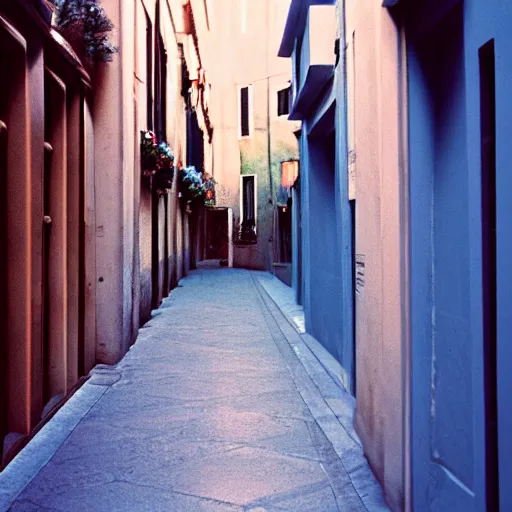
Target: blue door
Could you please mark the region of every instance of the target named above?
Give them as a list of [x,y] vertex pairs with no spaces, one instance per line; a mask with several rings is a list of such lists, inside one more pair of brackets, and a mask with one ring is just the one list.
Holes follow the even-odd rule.
[[462,2],[442,12],[430,11],[430,26],[411,35],[409,55],[411,253],[412,403],[412,474],[414,511],[470,512],[478,509],[475,495],[475,422],[478,418],[479,405],[474,404],[475,357],[472,345],[470,245],[468,183],[467,109],[465,76],[464,20]]

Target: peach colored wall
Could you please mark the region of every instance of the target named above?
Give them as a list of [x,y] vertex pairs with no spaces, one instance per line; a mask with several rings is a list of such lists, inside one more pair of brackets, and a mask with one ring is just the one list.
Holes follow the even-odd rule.
[[[97,360],[104,363],[113,364],[122,356],[124,340],[123,323],[124,280],[123,261],[123,232],[124,228],[123,199],[124,180],[130,178],[123,176],[123,163],[122,144],[123,140],[122,109],[122,57],[116,56],[113,62],[99,67],[95,88],[93,117],[95,125],[95,146],[96,220],[97,238],[96,242],[97,254],[97,275],[98,281],[96,298],[97,326]],[[105,0],[101,3],[115,26],[112,36],[113,43],[119,46],[121,42],[121,18],[118,0]]]
[[[135,339],[140,324],[148,321],[155,297],[157,305],[168,293],[169,281],[164,281],[167,274],[174,283],[188,271],[188,262],[187,221],[181,217],[176,184],[168,194],[168,231],[165,232],[165,202],[163,197],[158,198],[151,192],[149,179],[141,180],[140,157],[140,132],[147,129],[146,12],[150,18],[154,37],[157,26],[155,0],[103,0],[102,4],[115,25],[112,40],[121,49],[113,62],[100,67],[96,84],[94,117],[96,140],[95,148],[96,172],[97,274],[102,280],[97,283],[97,308],[98,360],[107,363],[117,362]],[[160,28],[167,56],[167,141],[175,153],[176,161],[185,163],[186,147],[186,125],[184,101],[181,95],[181,63],[178,53],[178,42],[186,46],[189,69],[196,74],[199,58],[191,41],[192,36],[174,32],[174,27],[184,27],[180,2],[162,2],[160,9]],[[153,260],[152,245],[155,240],[158,247],[157,277],[158,289],[153,291]],[[152,216],[154,211],[158,212],[158,232],[153,233]],[[194,13],[198,27],[206,15],[203,10]],[[166,239],[171,254],[165,255]],[[199,114],[200,123],[205,121]]]
[[399,33],[387,10],[382,8],[381,2],[358,2],[351,0],[346,3],[347,52],[353,52],[355,76],[349,66],[347,80],[355,86],[349,97],[353,100],[356,195],[356,253],[365,259],[364,287],[360,287],[356,296],[357,403],[356,426],[371,465],[384,487],[388,502],[393,510],[402,510],[404,505],[403,468],[403,391],[404,377],[402,362],[403,344],[401,306],[404,297],[401,285],[401,238],[403,220],[400,216],[402,168],[400,153],[401,134],[399,120],[399,105],[402,100],[399,96]]
[[[28,7],[14,1],[0,7],[1,53],[0,62],[9,66],[3,72],[1,115],[8,128],[7,220],[5,218],[8,239],[7,262],[7,299],[9,321],[2,344],[6,347],[8,389],[1,406],[5,403],[8,422],[8,435],[1,431],[0,446],[3,451],[3,463],[7,462],[26,441],[26,437],[75,385],[80,376],[78,364],[79,319],[78,298],[80,246],[78,237],[80,187],[84,187],[89,239],[95,226],[90,214],[94,207],[90,192],[94,189],[93,173],[86,173],[84,182],[80,182],[81,158],[87,169],[93,170],[92,152],[81,153],[81,109],[86,107],[79,98],[87,89],[87,75],[69,50],[27,15]],[[93,244],[86,243],[84,267],[87,295],[84,307],[84,347],[87,370],[94,362],[95,330],[94,261],[96,256]],[[48,283],[44,282],[43,263],[44,259],[43,214],[51,218],[49,234]],[[50,177],[45,178],[45,141],[53,148]],[[44,319],[47,319],[48,345],[44,350]],[[88,138],[92,136],[91,120],[87,108]],[[44,382],[43,369],[47,370],[48,381]],[[44,204],[45,191],[49,197],[48,205]]]

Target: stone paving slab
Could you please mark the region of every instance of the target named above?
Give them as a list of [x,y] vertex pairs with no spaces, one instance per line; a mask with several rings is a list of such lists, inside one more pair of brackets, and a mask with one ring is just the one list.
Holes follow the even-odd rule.
[[[175,290],[140,333],[136,344],[115,368],[98,367],[90,380],[72,400],[46,425],[46,440],[36,437],[0,477],[0,510],[10,496],[6,509],[18,512],[52,511],[56,512],[233,511],[353,512],[385,510],[379,489],[358,444],[344,430],[333,410],[343,408],[338,396],[329,396],[331,410],[285,336],[287,322],[247,270],[205,268],[194,272]],[[69,406],[79,411],[69,420]],[[34,467],[34,456],[46,450]],[[61,429],[58,418],[65,418]]]

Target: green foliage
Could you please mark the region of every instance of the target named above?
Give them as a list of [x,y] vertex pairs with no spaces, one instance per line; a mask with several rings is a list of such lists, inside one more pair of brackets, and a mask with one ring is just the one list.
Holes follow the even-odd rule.
[[117,47],[113,46],[109,39],[109,33],[113,30],[113,25],[102,7],[98,4],[96,0],[52,0],[59,6],[57,26],[63,31],[65,36],[69,38],[72,43],[81,41],[86,58],[98,62],[105,62],[112,61],[114,54],[118,51]]

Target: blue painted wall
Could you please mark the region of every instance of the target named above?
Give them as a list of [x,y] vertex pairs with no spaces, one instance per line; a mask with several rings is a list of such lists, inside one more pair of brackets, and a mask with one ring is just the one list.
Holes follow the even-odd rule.
[[[352,291],[351,214],[346,192],[348,187],[346,175],[346,147],[343,143],[345,135],[334,134],[334,124],[330,133],[315,137],[308,136],[308,121],[303,126],[301,162],[302,257],[303,299],[307,331],[323,344],[340,363],[345,373],[346,384],[350,391],[354,392],[353,302]],[[343,131],[343,118],[338,118],[337,126]]]
[[417,41],[410,54],[410,102],[411,106],[410,131],[412,266],[413,362],[413,457],[414,479],[419,485],[414,486],[414,502],[416,510],[439,510],[468,511],[473,509],[473,493],[472,358],[467,346],[470,329],[469,304],[469,249],[468,234],[466,116],[463,49],[462,10],[456,9],[422,41]]
[[[510,28],[512,24],[512,3],[506,0],[467,0],[464,7],[466,82],[468,113],[468,130],[469,194],[470,208],[469,229],[471,245],[470,257],[471,271],[471,290],[472,346],[475,360],[480,361],[482,356],[481,267],[480,168],[480,138],[478,49],[493,37],[495,44],[496,80],[496,156],[497,260],[497,297],[498,301],[497,318],[498,337],[497,342],[499,467],[500,501],[500,511],[512,510],[512,467],[509,462],[512,456],[512,373],[509,368],[512,363],[512,344],[509,339],[512,328],[512,231],[512,174],[509,169],[512,156],[512,101],[510,95],[512,80],[512,36]],[[478,405],[482,404],[481,363],[476,363],[480,378],[475,383],[475,399]],[[475,478],[483,488],[483,453],[478,453],[479,458],[475,470]],[[484,433],[481,422],[475,423],[475,447],[481,441]]]
[[468,0],[449,10],[450,2],[424,2],[415,9],[409,24],[409,84],[411,240],[412,413],[412,449],[414,505],[416,510],[486,511],[485,462],[485,431],[482,302],[482,247],[479,48],[494,37],[496,52],[497,157],[498,345],[498,400],[500,511],[512,510],[512,469],[507,462],[512,454],[512,406],[512,380],[509,368],[512,358],[512,345],[509,340],[512,323],[512,233],[509,228],[512,221],[512,174],[509,169],[512,149],[512,102],[509,97],[512,80],[512,56],[511,49],[512,4],[504,0]]
[[326,137],[308,139],[309,161],[308,199],[307,211],[310,218],[309,241],[309,273],[307,329],[316,338],[342,363],[344,359],[343,355],[341,293],[342,288],[341,279],[342,268],[336,212],[336,185],[335,152],[336,148],[334,132]]
[[[304,306],[307,331],[320,341],[339,362],[343,368],[346,386],[354,394],[354,365],[352,263],[352,218],[348,199],[345,84],[344,75],[344,55],[336,68],[333,95],[320,99],[308,113],[303,123],[301,141],[301,229],[295,228],[295,232],[300,234],[301,272],[296,267],[294,285],[296,296]],[[330,105],[330,114],[316,124],[316,136],[309,136],[316,114]],[[308,55],[303,54],[299,76],[303,78],[307,71]],[[342,36],[344,28],[342,15],[338,19]],[[300,243],[296,242],[294,255],[298,253]]]

